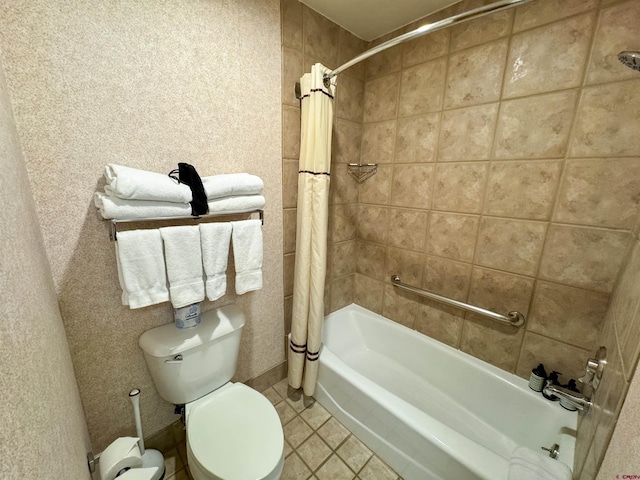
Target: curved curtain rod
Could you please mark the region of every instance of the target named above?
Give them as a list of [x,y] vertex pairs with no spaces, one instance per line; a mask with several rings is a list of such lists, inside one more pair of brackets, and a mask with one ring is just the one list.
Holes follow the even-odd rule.
[[366,51],[332,71],[324,75],[325,87],[329,83],[330,79],[354,65],[378,53],[397,45],[414,39],[435,31],[442,29],[502,10],[507,9],[522,4],[530,2],[532,0],[501,0],[496,2],[461,13],[436,22],[424,25],[416,29],[387,41]]

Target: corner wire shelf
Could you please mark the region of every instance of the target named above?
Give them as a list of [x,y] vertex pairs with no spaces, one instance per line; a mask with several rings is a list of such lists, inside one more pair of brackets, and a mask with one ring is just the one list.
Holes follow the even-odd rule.
[[520,327],[525,324],[525,319],[524,315],[517,311],[510,311],[507,316],[479,307],[455,300],[402,283],[399,275],[392,275],[391,280],[393,286],[413,293],[423,297],[438,301],[445,304],[449,305],[490,318],[496,321],[515,327]]
[[361,183],[376,173],[378,165],[370,163],[365,164],[353,163],[349,163],[347,170],[350,175],[359,183]]

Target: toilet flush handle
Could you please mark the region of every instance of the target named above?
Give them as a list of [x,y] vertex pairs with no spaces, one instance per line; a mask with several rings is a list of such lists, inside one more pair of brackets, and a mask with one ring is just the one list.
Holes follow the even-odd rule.
[[176,355],[175,355],[172,360],[165,360],[164,364],[165,363],[168,364],[172,364],[181,363],[183,360],[183,356],[180,354]]

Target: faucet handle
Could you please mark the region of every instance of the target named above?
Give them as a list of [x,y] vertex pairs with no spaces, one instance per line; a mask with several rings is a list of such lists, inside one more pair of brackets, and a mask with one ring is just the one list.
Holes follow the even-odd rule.
[[597,351],[594,358],[589,358],[587,361],[584,376],[577,380],[585,385],[590,385],[595,390],[598,388],[606,362],[606,355],[607,351],[605,346],[600,346]]

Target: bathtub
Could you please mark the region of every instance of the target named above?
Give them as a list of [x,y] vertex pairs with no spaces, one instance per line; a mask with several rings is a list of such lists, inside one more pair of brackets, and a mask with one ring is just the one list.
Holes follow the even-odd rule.
[[576,433],[577,414],[563,409],[558,402],[550,402],[528,387],[527,381],[358,306],[352,304],[327,316],[325,321],[317,387],[314,395],[317,401],[355,434],[370,448],[407,480],[507,480],[510,455],[517,446],[525,446],[542,453],[541,447],[549,447],[556,443],[560,445],[558,460],[572,468]]

